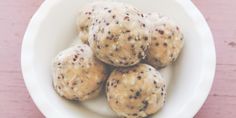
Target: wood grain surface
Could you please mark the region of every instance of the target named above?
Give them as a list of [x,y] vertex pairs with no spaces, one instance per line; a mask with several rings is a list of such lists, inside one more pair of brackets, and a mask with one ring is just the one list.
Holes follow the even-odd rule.
[[[25,87],[22,76],[20,66],[20,55],[22,39],[28,23],[30,19],[42,2],[42,0],[0,0],[0,70],[0,118],[42,118],[44,117],[36,107],[32,101]],[[236,0],[192,0],[195,4],[202,12],[206,18],[213,33],[214,37],[217,54],[217,66],[214,84],[210,94],[207,100],[195,118],[236,118],[236,55]]]

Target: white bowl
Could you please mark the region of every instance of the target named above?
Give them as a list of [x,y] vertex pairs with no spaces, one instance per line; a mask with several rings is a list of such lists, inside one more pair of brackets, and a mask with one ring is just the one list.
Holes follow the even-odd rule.
[[[51,61],[58,52],[69,46],[69,45],[76,36],[75,20],[79,9],[87,3],[91,2],[91,0],[46,0],[41,6],[32,19],[25,34],[22,47],[22,53],[21,58],[22,70],[26,86],[36,105],[46,117],[53,118],[111,118],[116,116],[109,108],[105,99],[104,95],[102,95],[96,99],[88,101],[82,104],[68,101],[58,96],[55,92],[52,86],[51,68]],[[168,82],[168,94],[166,104],[164,108],[156,114],[151,117],[155,118],[190,118],[194,116],[200,108],[207,97],[213,81],[215,69],[215,50],[212,35],[204,18],[190,0],[119,0],[119,1],[131,4],[147,12],[159,12],[173,18],[180,26],[183,29],[185,38],[185,46],[181,55],[177,62],[173,65],[166,68],[161,71],[164,77]]]

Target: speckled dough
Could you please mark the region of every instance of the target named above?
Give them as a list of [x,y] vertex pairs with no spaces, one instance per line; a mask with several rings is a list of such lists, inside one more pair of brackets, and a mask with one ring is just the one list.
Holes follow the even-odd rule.
[[113,2],[101,1],[96,1],[98,2],[93,2],[93,3],[86,6],[81,10],[80,10],[78,15],[77,18],[76,25],[77,23],[77,30],[79,34],[78,33],[80,40],[81,38],[82,42],[88,44],[88,40],[89,28],[90,27],[95,16],[95,14],[99,14],[104,8],[110,8],[115,5],[112,4],[117,4]]
[[167,17],[159,15],[155,13],[151,13],[146,15],[149,29],[150,29],[151,43],[147,51],[147,63],[148,63],[156,68],[162,68],[174,62],[177,58],[181,51],[183,47],[184,42],[183,39],[183,35],[179,27],[171,20]]
[[55,89],[59,95],[65,97],[66,99],[73,100],[78,100],[83,101],[94,97],[98,95],[106,78],[106,74],[105,65],[101,62],[94,58],[94,56],[91,49],[88,45],[82,44],[78,44],[75,46],[73,46],[59,53],[56,57],[53,63],[53,84]]
[[166,92],[165,83],[160,74],[156,69],[149,65],[145,64],[140,64],[133,67],[116,69],[111,74],[107,82],[106,87],[107,99],[112,110],[116,112],[119,116],[123,117],[132,118],[141,118],[155,113],[163,107],[165,100]]
[[147,31],[143,13],[142,12],[131,6],[125,4],[121,4],[103,10],[93,21],[93,23],[90,29],[89,39],[89,43],[97,58],[108,64],[119,67],[125,67],[137,64],[145,57],[145,52],[151,40]]

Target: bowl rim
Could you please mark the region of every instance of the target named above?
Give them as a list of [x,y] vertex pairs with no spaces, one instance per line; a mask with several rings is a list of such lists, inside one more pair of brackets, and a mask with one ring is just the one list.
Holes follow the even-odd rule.
[[[205,78],[203,82],[202,80],[199,85],[203,88],[204,88],[204,91],[196,92],[195,96],[193,97],[192,98],[190,102],[181,110],[184,111],[189,111],[184,113],[180,112],[178,115],[178,118],[192,118],[198,112],[205,101],[211,89],[214,78],[216,65],[216,55],[214,42],[212,34],[208,25],[206,21],[203,16],[194,4],[189,0],[174,0],[177,2],[184,8],[187,14],[192,16],[193,22],[199,24],[197,28],[197,31],[208,40],[205,40],[207,45],[207,50],[208,55],[207,55],[206,59],[208,59],[204,65],[206,71],[204,74],[203,78]],[[23,39],[21,50],[21,68],[25,84],[29,93],[37,107],[45,117],[61,117],[57,115],[56,114],[57,111],[50,107],[45,107],[45,100],[43,100],[37,97],[38,96],[37,92],[38,90],[35,85],[38,84],[31,81],[34,74],[35,73],[33,67],[30,65],[33,65],[33,60],[34,54],[32,49],[33,49],[34,40],[32,40],[35,35],[38,31],[39,25],[40,27],[40,22],[37,22],[45,18],[51,7],[61,0],[45,0],[41,5],[32,18],[29,23]]]

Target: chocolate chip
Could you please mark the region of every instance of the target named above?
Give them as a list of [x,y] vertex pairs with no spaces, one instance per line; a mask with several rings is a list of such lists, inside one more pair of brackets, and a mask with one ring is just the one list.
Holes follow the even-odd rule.
[[176,29],[179,31],[179,27],[177,25]]
[[135,94],[135,96],[138,96],[136,97],[140,96],[140,92],[138,90]]
[[119,82],[121,81],[117,80],[117,84],[119,84]]
[[137,77],[139,81],[140,80],[143,78],[140,76]]
[[164,88],[161,88],[162,91],[164,91]]
[[141,25],[144,27],[147,25],[143,24]]
[[141,45],[140,48],[144,50],[145,49],[144,45]]
[[166,48],[168,45],[167,43],[163,43],[163,44]]
[[78,56],[76,55],[74,55],[74,58],[78,58]]
[[142,15],[141,13],[141,17],[144,17],[143,13]]
[[130,46],[133,48],[136,46],[133,44]]
[[126,30],[126,33],[129,33],[130,31],[131,30]]
[[162,97],[164,95],[162,91],[161,94]]
[[155,43],[156,46],[160,46],[159,45],[158,41],[157,43]]
[[141,52],[138,54],[138,58],[141,59],[143,58],[143,54]]
[[125,15],[124,20],[128,20],[129,22],[129,18],[130,17],[126,16]]
[[152,82],[156,85],[157,84],[156,81],[154,81]]
[[162,30],[157,31],[162,35],[164,34],[164,31]]
[[143,108],[142,108],[138,111],[145,111],[147,108],[149,104],[148,101],[145,100],[141,102],[144,104]]
[[132,38],[130,35],[128,38],[128,40],[129,42]]
[[147,41],[148,39],[148,37],[144,37],[144,40]]
[[77,85],[77,82],[73,82],[72,85]]

